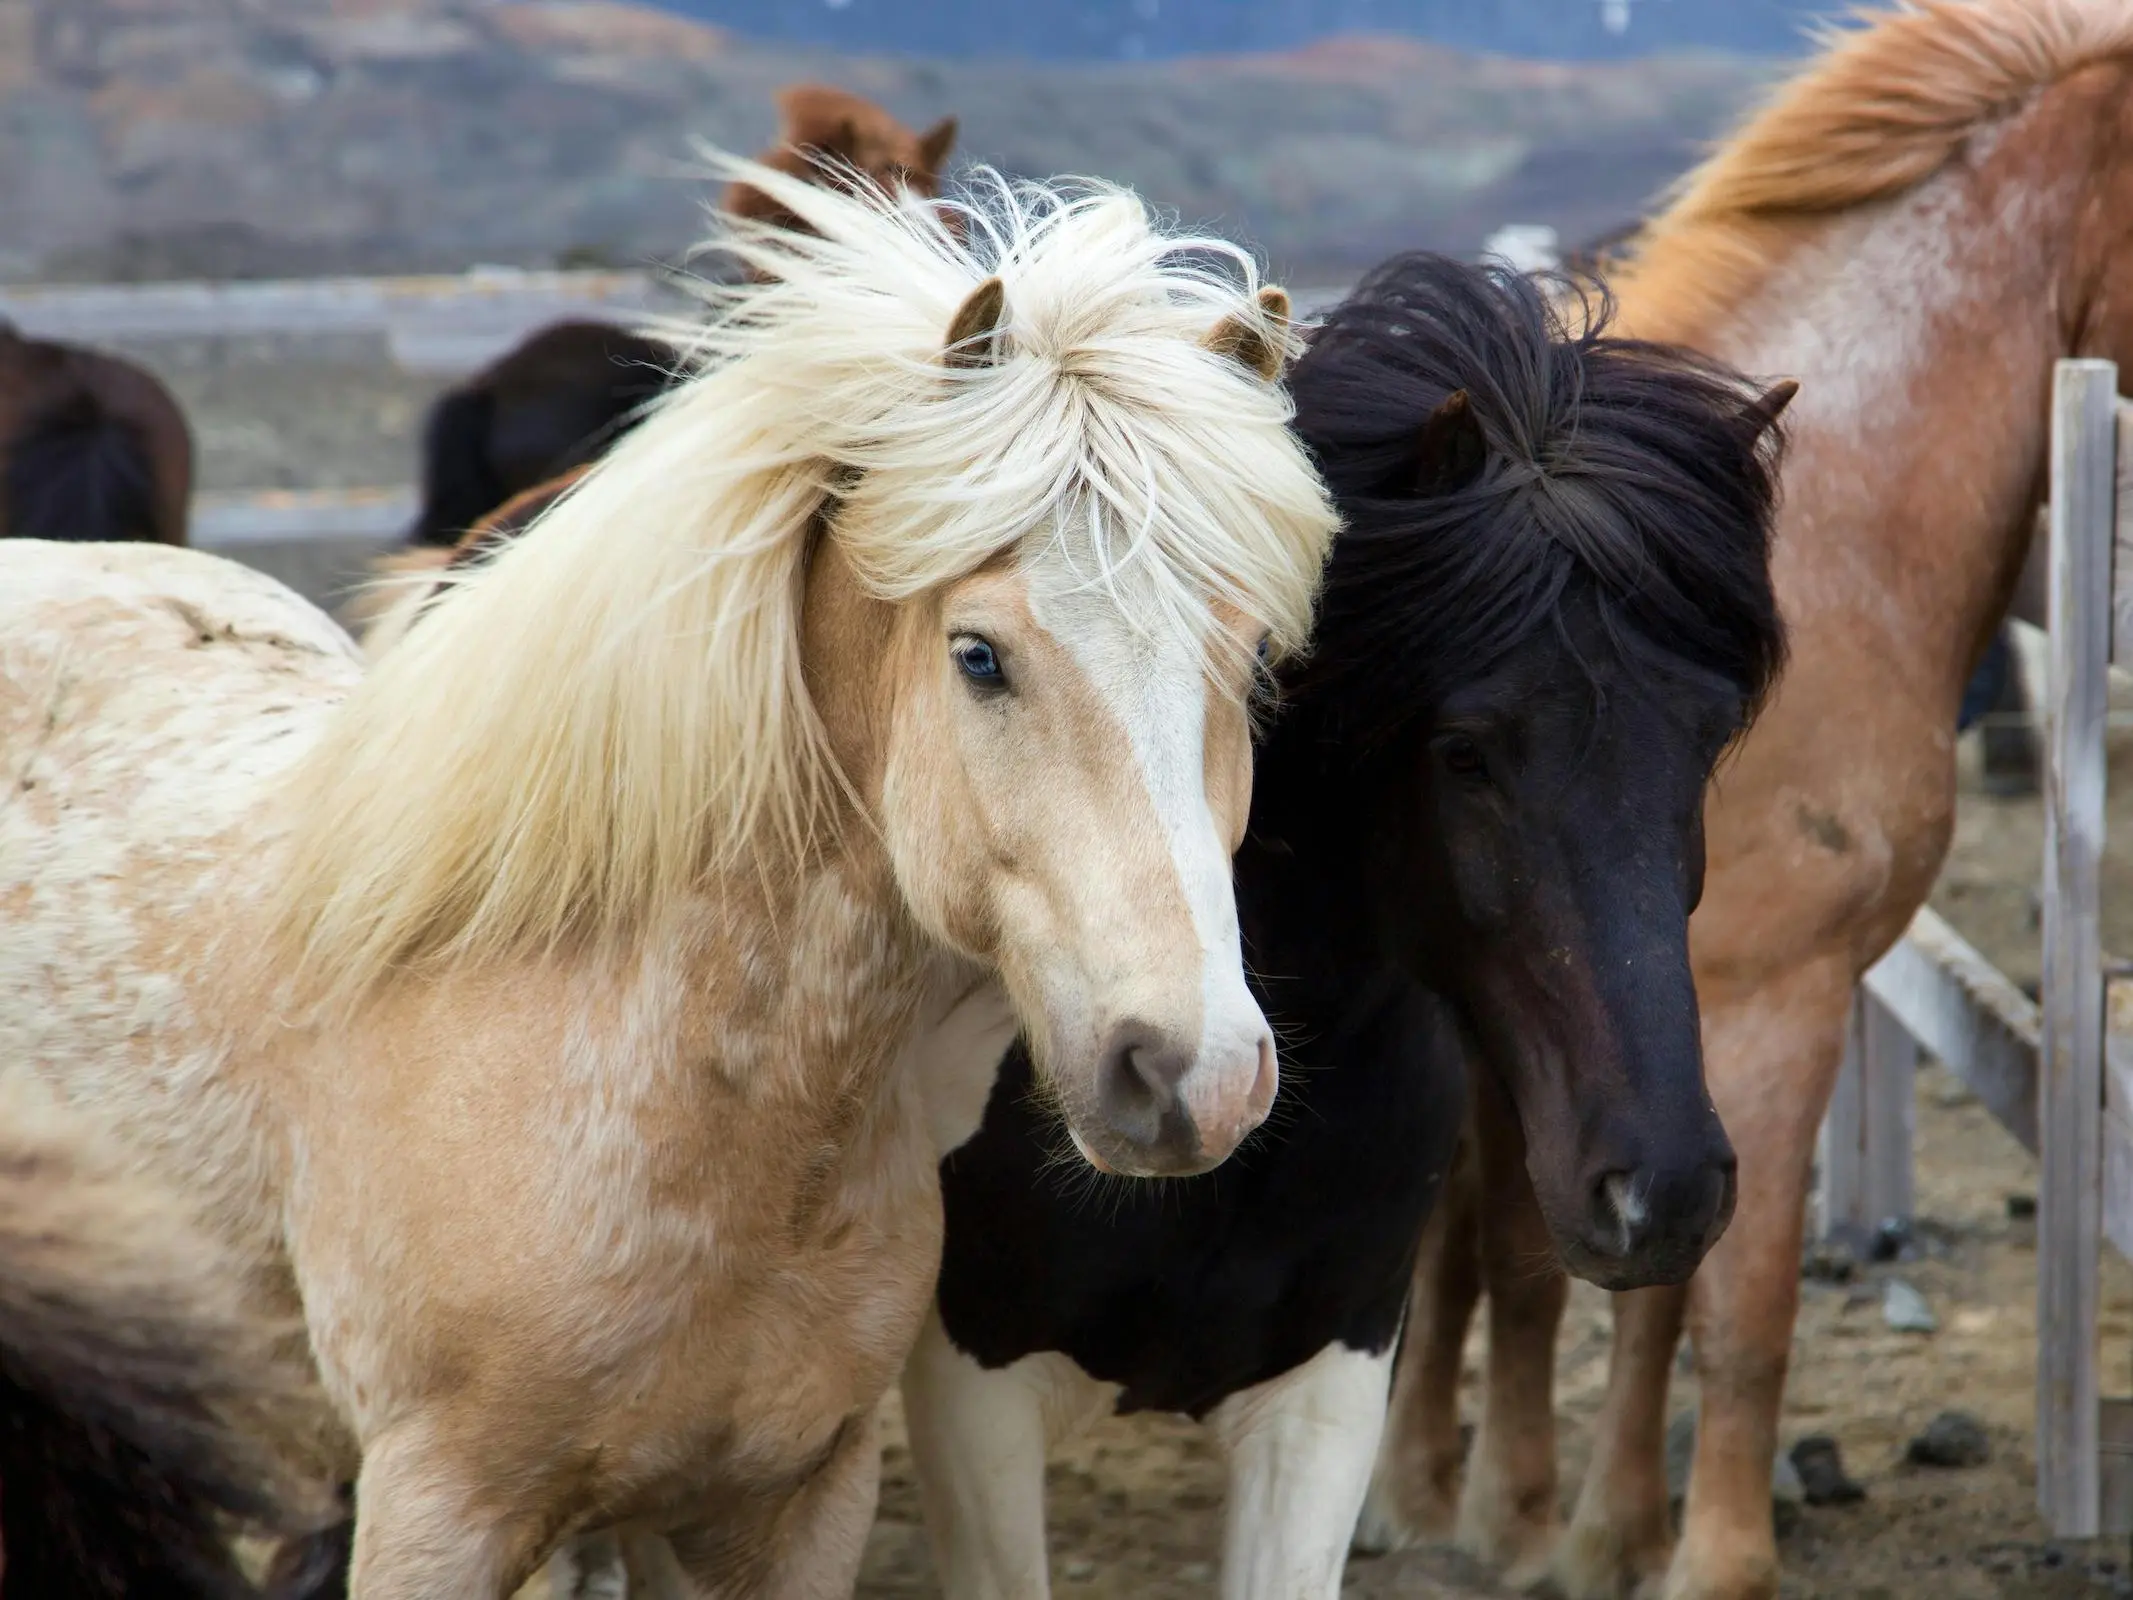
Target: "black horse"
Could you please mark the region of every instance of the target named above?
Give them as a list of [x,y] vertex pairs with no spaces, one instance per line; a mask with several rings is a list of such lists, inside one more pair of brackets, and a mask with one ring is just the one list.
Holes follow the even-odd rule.
[[1373,1461],[1418,1236],[1459,1135],[1466,1064],[1514,1105],[1555,1247],[1574,1271],[1613,1289],[1685,1279],[1731,1218],[1734,1156],[1705,1092],[1686,926],[1701,891],[1703,789],[1778,671],[1783,640],[1768,573],[1777,415],[1787,398],[1678,351],[1609,338],[1603,298],[1569,327],[1533,281],[1415,254],[1381,266],[1318,332],[1292,379],[1299,421],[1347,519],[1330,563],[1315,655],[1278,688],[1286,703],[1258,761],[1249,834],[1237,860],[1239,910],[1261,1001],[1285,1045],[1284,1098],[1258,1141],[1203,1178],[1092,1188],[1063,1155],[1019,1044],[1009,1054],[976,1131],[942,1162],[947,1229],[936,1314],[906,1372],[906,1411],[948,1596],[1038,1592],[1044,1559],[1043,1462],[1049,1433],[1089,1409],[1169,1409],[1208,1419],[1230,1451],[1229,1591],[1334,1597]]
[[677,356],[673,348],[609,323],[565,320],[539,330],[490,365],[439,397],[427,417],[422,448],[422,503],[408,540],[412,545],[450,548],[467,531],[508,500],[604,453],[663,389]]

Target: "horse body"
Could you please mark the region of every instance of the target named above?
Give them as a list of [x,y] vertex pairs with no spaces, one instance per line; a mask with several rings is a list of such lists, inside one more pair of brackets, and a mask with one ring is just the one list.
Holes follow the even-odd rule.
[[[233,939],[278,861],[261,795],[312,740],[356,675],[348,644],[304,603],[208,558],[129,549],[123,557],[29,569],[5,601],[6,680],[54,693],[10,695],[7,748],[28,753],[29,808],[14,807],[0,854],[32,889],[5,946],[28,989],[0,1036],[13,1059],[47,1062],[67,1096],[121,1123],[242,1247],[261,1320],[293,1312],[264,1286],[296,1282],[335,1415],[375,1455],[430,1384],[449,1383],[449,1404],[420,1406],[432,1429],[508,1432],[511,1447],[566,1478],[601,1463],[585,1517],[674,1517],[679,1502],[733,1483],[778,1487],[861,1453],[859,1425],[915,1335],[939,1231],[930,1153],[910,1083],[885,1069],[914,1027],[926,951],[886,910],[879,854],[810,875],[776,942],[763,936],[768,907],[744,894],[680,906],[672,933],[610,962],[535,961],[406,987],[346,1027],[248,1040],[246,1015],[274,1001],[231,973]],[[718,1127],[731,1152],[714,1184],[678,1127]],[[718,1519],[729,1537],[771,1543],[737,1494]],[[699,992],[736,997],[715,1026],[687,1002]],[[416,1304],[380,1325],[380,1278]],[[761,1261],[777,1267],[740,1294],[733,1280]],[[517,1402],[532,1383],[548,1402],[529,1414]],[[388,1180],[377,1168],[380,1148],[403,1154]],[[489,1334],[499,1322],[520,1332],[500,1350]],[[831,973],[841,1004],[816,1003]]]
[[313,1421],[356,1476],[353,1596],[505,1595],[573,1532],[623,1524],[665,1533],[693,1592],[825,1595],[849,1589],[872,1505],[875,1408],[919,1326],[939,1245],[935,1146],[912,1066],[987,1009],[1013,1016],[1090,1157],[1136,1174],[1203,1170],[1263,1118],[1274,1089],[1271,1037],[1242,977],[1226,864],[1250,796],[1247,703],[1256,643],[1278,657],[1301,642],[1333,517],[1272,381],[1288,336],[1279,297],[1207,271],[1208,241],[1165,240],[1130,195],[996,186],[975,249],[928,210],[824,191],[730,162],[810,220],[812,234],[735,241],[757,272],[714,292],[697,371],[532,530],[449,592],[366,677],[344,638],[266,581],[205,557],[4,548],[3,749],[45,802],[5,810],[0,894],[26,908],[0,931],[7,1041],[69,1097],[98,1107],[205,1208],[246,1262],[262,1314],[299,1302],[330,1409]]
[[[1933,4],[1881,21],[1836,47],[1695,178],[1618,280],[1627,328],[1803,379],[1774,570],[1794,649],[1780,692],[1715,788],[1707,813],[1710,886],[1692,931],[1713,1096],[1742,1155],[1737,1221],[1689,1287],[1618,1301],[1616,1353],[1594,1458],[1554,1569],[1567,1594],[1585,1600],[1650,1581],[1672,1600],[1766,1600],[1778,1588],[1768,1484],[1793,1317],[1807,1183],[1856,979],[1900,934],[1935,879],[1953,825],[1955,720],[1962,689],[2018,578],[2042,485],[2051,369],[2058,356],[2095,353],[2133,361],[2133,321],[2112,264],[2127,260],[2133,20],[2115,3]],[[1492,1344],[1492,1432],[1526,1441],[1526,1498],[1552,1503],[1550,1418],[1530,1402],[1553,1358],[1553,1311]],[[1668,1371],[1685,1322],[1701,1379],[1698,1436],[1681,1543],[1671,1546],[1661,1452]],[[1494,1536],[1528,1546],[1548,1534],[1546,1512]],[[1455,1339],[1465,1311],[1434,1319]]]
[[1391,1362],[1423,1222],[1452,1161],[1469,1061],[1485,1092],[1507,1098],[1550,1207],[1537,1241],[1610,1284],[1679,1281],[1726,1223],[1732,1158],[1702,1089],[1686,931],[1702,865],[1695,811],[1717,754],[1759,699],[1781,652],[1766,558],[1773,482],[1761,442],[1777,407],[1699,363],[1558,324],[1534,288],[1434,257],[1389,262],[1329,319],[1292,377],[1300,427],[1343,507],[1317,643],[1261,753],[1236,881],[1256,994],[1286,1039],[1283,1113],[1233,1163],[1202,1177],[1102,1193],[1058,1167],[1059,1143],[1022,1052],[1010,1053],[978,1126],[949,1126],[941,1178],[948,1230],[935,1314],[905,1374],[906,1418],[950,1600],[1046,1594],[1042,1484],[1046,1442],[1102,1410],[1170,1409],[1209,1421],[1231,1464],[1223,1592],[1238,1599],[1336,1595],[1378,1444]]
[[0,442],[4,442],[4,472],[0,472],[0,536],[92,541],[147,540],[179,545],[185,543],[193,464],[190,431],[171,393],[146,370],[117,357],[67,344],[26,338],[10,326],[0,325]]

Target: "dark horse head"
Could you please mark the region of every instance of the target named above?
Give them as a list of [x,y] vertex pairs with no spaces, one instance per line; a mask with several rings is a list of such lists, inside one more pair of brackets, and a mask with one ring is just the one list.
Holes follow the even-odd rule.
[[1792,386],[1764,391],[1681,351],[1609,337],[1605,295],[1562,284],[1561,310],[1533,280],[1416,254],[1385,263],[1324,323],[1292,377],[1299,422],[1347,517],[1328,572],[1316,655],[1285,688],[1290,703],[1273,736],[1252,826],[1338,842],[1368,865],[1356,924],[1454,1002],[1473,1056],[1517,1107],[1536,1195],[1567,1265],[1608,1288],[1685,1279],[1727,1225],[1735,1199],[1735,1157],[1706,1092],[1687,933],[1703,879],[1702,803],[1707,780],[1770,686],[1784,649],[1769,573],[1776,419]]

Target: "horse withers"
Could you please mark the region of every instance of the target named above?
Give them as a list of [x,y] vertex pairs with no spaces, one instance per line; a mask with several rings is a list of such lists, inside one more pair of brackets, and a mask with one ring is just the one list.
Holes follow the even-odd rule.
[[178,545],[186,543],[193,468],[193,440],[180,408],[166,387],[144,368],[117,356],[70,344],[31,338],[0,321],[0,536],[70,541],[147,541]]
[[[1771,1600],[1781,1583],[1770,1498],[1815,1143],[1837,1072],[1857,978],[1900,936],[1929,892],[1953,831],[1957,708],[2023,568],[2046,471],[2051,370],[2066,355],[2133,359],[2133,13],[2119,0],[1927,0],[1839,36],[1685,184],[1615,279],[1626,330],[1803,379],[1785,470],[1775,576],[1792,648],[1781,689],[1715,784],[1705,817],[1711,867],[1693,944],[1712,1095],[1742,1156],[1736,1221],[1689,1286],[1618,1299],[1615,1348],[1590,1464],[1565,1534],[1557,1542],[1553,1422],[1547,1404],[1561,1289],[1491,1335],[1488,1401],[1468,1490],[1492,1476],[1516,1485],[1473,1521],[1477,1542],[1537,1556],[1571,1600],[1602,1600],[1646,1585],[1673,1600]],[[1698,1382],[1696,1443],[1677,1542],[1662,1447],[1676,1346],[1686,1328]],[[1452,1373],[1472,1296],[1456,1282],[1420,1289],[1417,1322],[1442,1332],[1432,1352],[1410,1343],[1417,1366]],[[1485,1176],[1488,1212],[1532,1205],[1516,1165]],[[1418,1469],[1384,1486],[1421,1518],[1441,1503],[1441,1491]],[[1516,1460],[1494,1456],[1491,1437],[1516,1446]]]
[[921,1326],[939,1258],[938,1161],[916,1071],[953,1031],[992,1059],[1019,1026],[1081,1145],[1121,1173],[1196,1173],[1223,1159],[1267,1113],[1276,1088],[1272,1034],[1244,979],[1228,865],[1250,805],[1250,699],[1258,650],[1278,662],[1303,644],[1334,517],[1275,380],[1290,338],[1282,301],[1232,245],[1165,234],[1129,193],[984,181],[957,230],[931,205],[834,192],[724,158],[809,221],[810,232],[727,235],[748,271],[713,287],[682,383],[524,536],[478,567],[366,673],[346,635],[270,579],[187,551],[0,547],[0,747],[25,788],[0,816],[0,1048],[103,1114],[216,1225],[262,1318],[300,1311],[329,1404],[317,1417],[356,1483],[353,1600],[508,1595],[573,1533],[620,1526],[666,1534],[685,1579],[703,1592],[825,1594],[849,1590],[874,1503],[876,1410]]
[[951,1600],[1046,1594],[1043,1476],[1047,1443],[1092,1412],[1155,1408],[1204,1417],[1227,1447],[1231,1477],[1222,1593],[1257,1600],[1334,1597],[1371,1471],[1418,1235],[1453,1154],[1468,1061],[1482,1093],[1508,1104],[1548,1225],[1520,1245],[1613,1287],[1680,1281],[1724,1228],[1733,1203],[1734,1157],[1705,1093],[1686,935],[1703,877],[1699,806],[1714,763],[1762,699],[1783,651],[1769,575],[1775,418],[1791,390],[1761,391],[1682,352],[1612,338],[1599,302],[1559,316],[1530,281],[1414,255],[1381,266],[1316,332],[1292,379],[1298,422],[1343,512],[1311,658],[1279,674],[1279,715],[1261,753],[1236,883],[1255,989],[1285,1044],[1283,1110],[1234,1161],[1207,1177],[1098,1191],[1058,1160],[1062,1143],[1019,1048],[991,1087],[948,1084],[942,1179],[948,1227],[935,1316],[905,1372],[906,1413],[941,1572]]

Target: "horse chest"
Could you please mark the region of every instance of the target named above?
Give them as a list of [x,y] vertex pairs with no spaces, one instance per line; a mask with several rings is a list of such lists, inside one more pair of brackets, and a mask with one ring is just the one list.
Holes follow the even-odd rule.
[[1234,1163],[1205,1176],[1096,1194],[1056,1163],[1057,1133],[1031,1098],[1030,1061],[1019,1045],[1004,1062],[980,1131],[941,1166],[947,1229],[938,1303],[949,1339],[986,1368],[1002,1367],[1039,1352],[1063,1353],[1091,1377],[1119,1386],[1118,1409],[1163,1409],[1203,1415],[1230,1395],[1299,1367],[1331,1343],[1371,1352],[1388,1347],[1397,1330],[1416,1242],[1460,1128],[1463,1082],[1434,1001],[1406,988],[1346,1011],[1325,995],[1281,1015],[1299,1039],[1274,1127]]

